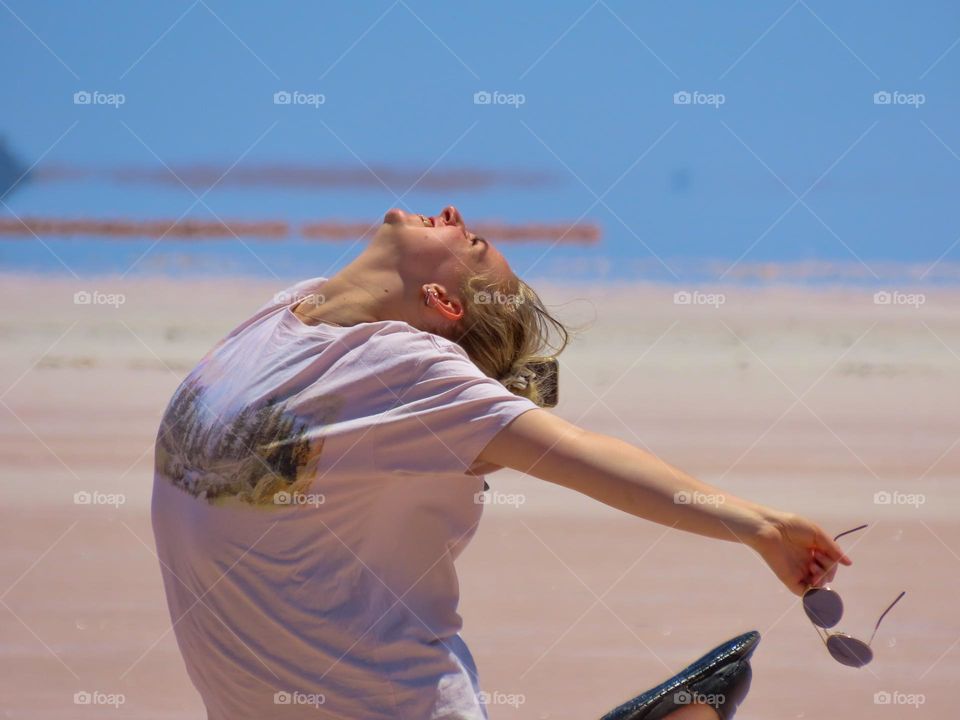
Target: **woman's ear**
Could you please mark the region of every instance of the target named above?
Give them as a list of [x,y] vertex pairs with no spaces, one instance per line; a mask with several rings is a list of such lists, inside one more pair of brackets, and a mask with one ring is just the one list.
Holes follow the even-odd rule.
[[427,284],[422,287],[424,298],[424,302],[426,306],[434,309],[438,312],[446,319],[454,322],[459,320],[464,316],[464,311],[463,307],[459,301],[448,296],[446,290],[442,285],[436,284]]

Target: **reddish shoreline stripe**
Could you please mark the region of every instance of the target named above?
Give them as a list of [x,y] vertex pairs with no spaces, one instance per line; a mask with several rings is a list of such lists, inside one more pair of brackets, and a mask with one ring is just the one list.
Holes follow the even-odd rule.
[[[270,240],[294,238],[322,241],[345,241],[371,235],[376,229],[378,224],[333,220],[305,222],[294,229],[289,222],[278,220],[252,221],[231,220],[222,222],[205,220],[152,220],[26,217],[20,218],[0,217],[0,236],[94,236],[119,239],[146,237],[150,238],[191,239],[219,239],[235,237],[247,237]],[[516,242],[535,241],[580,245],[595,244],[601,239],[600,226],[587,223],[507,223],[496,221],[479,221],[470,225],[471,230],[494,241]]]

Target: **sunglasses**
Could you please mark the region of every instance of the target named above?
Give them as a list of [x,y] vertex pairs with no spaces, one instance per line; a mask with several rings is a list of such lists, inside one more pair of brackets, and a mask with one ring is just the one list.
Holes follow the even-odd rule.
[[[843,602],[837,592],[825,586],[809,588],[803,595],[803,606],[805,611],[833,658],[842,664],[850,667],[861,668],[873,660],[872,642],[883,619],[906,593],[902,591],[880,616],[876,623],[869,641],[865,642],[842,633],[829,632],[843,617]],[[835,536],[835,541],[844,536],[863,529],[868,525],[862,525]]]

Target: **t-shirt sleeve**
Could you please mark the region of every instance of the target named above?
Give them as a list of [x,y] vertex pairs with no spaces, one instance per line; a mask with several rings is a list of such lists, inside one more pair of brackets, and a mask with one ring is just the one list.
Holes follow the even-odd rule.
[[374,445],[375,461],[378,470],[424,474],[462,474],[468,471],[480,453],[499,431],[521,414],[538,406],[528,399],[513,394],[497,381],[483,374],[460,347],[449,341],[424,333],[430,340],[419,339],[411,344],[421,356],[411,382],[397,388],[394,406],[379,418]]

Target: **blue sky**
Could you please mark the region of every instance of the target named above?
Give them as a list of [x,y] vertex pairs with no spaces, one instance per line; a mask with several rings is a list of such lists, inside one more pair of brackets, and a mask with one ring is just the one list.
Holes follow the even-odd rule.
[[[240,3],[221,0],[63,3],[5,0],[0,5],[0,49],[4,62],[0,132],[25,164],[111,168],[294,162],[352,167],[472,167],[546,172],[554,178],[546,187],[437,192],[415,187],[402,201],[415,210],[434,211],[451,201],[466,215],[521,221],[588,220],[604,227],[603,245],[589,249],[507,248],[517,270],[564,275],[579,263],[677,278],[690,259],[717,259],[719,269],[739,263],[811,259],[854,263],[873,274],[887,261],[921,264],[960,262],[957,190],[960,173],[960,6],[946,2],[588,2],[462,3],[418,2]],[[25,183],[4,199],[0,214],[100,217],[180,217],[196,198],[177,184],[129,184],[98,182]],[[245,189],[223,183],[190,210],[187,217],[375,219],[408,188]],[[301,266],[304,252],[324,272],[347,248],[290,243],[280,247],[211,245],[195,252],[211,259],[227,254],[240,268],[284,274]],[[69,264],[90,271],[123,270],[149,243],[120,248],[110,242],[51,240],[49,246]],[[0,267],[59,267],[51,253],[33,240],[2,243]],[[74,105],[73,94],[82,90],[124,94],[122,107]],[[324,94],[320,107],[273,104],[273,93],[282,90]],[[524,96],[523,105],[476,105],[473,94],[484,90]],[[675,104],[674,94],[685,90],[704,103]],[[890,105],[873,102],[879,91],[897,92]],[[185,251],[157,246],[151,256]]]

